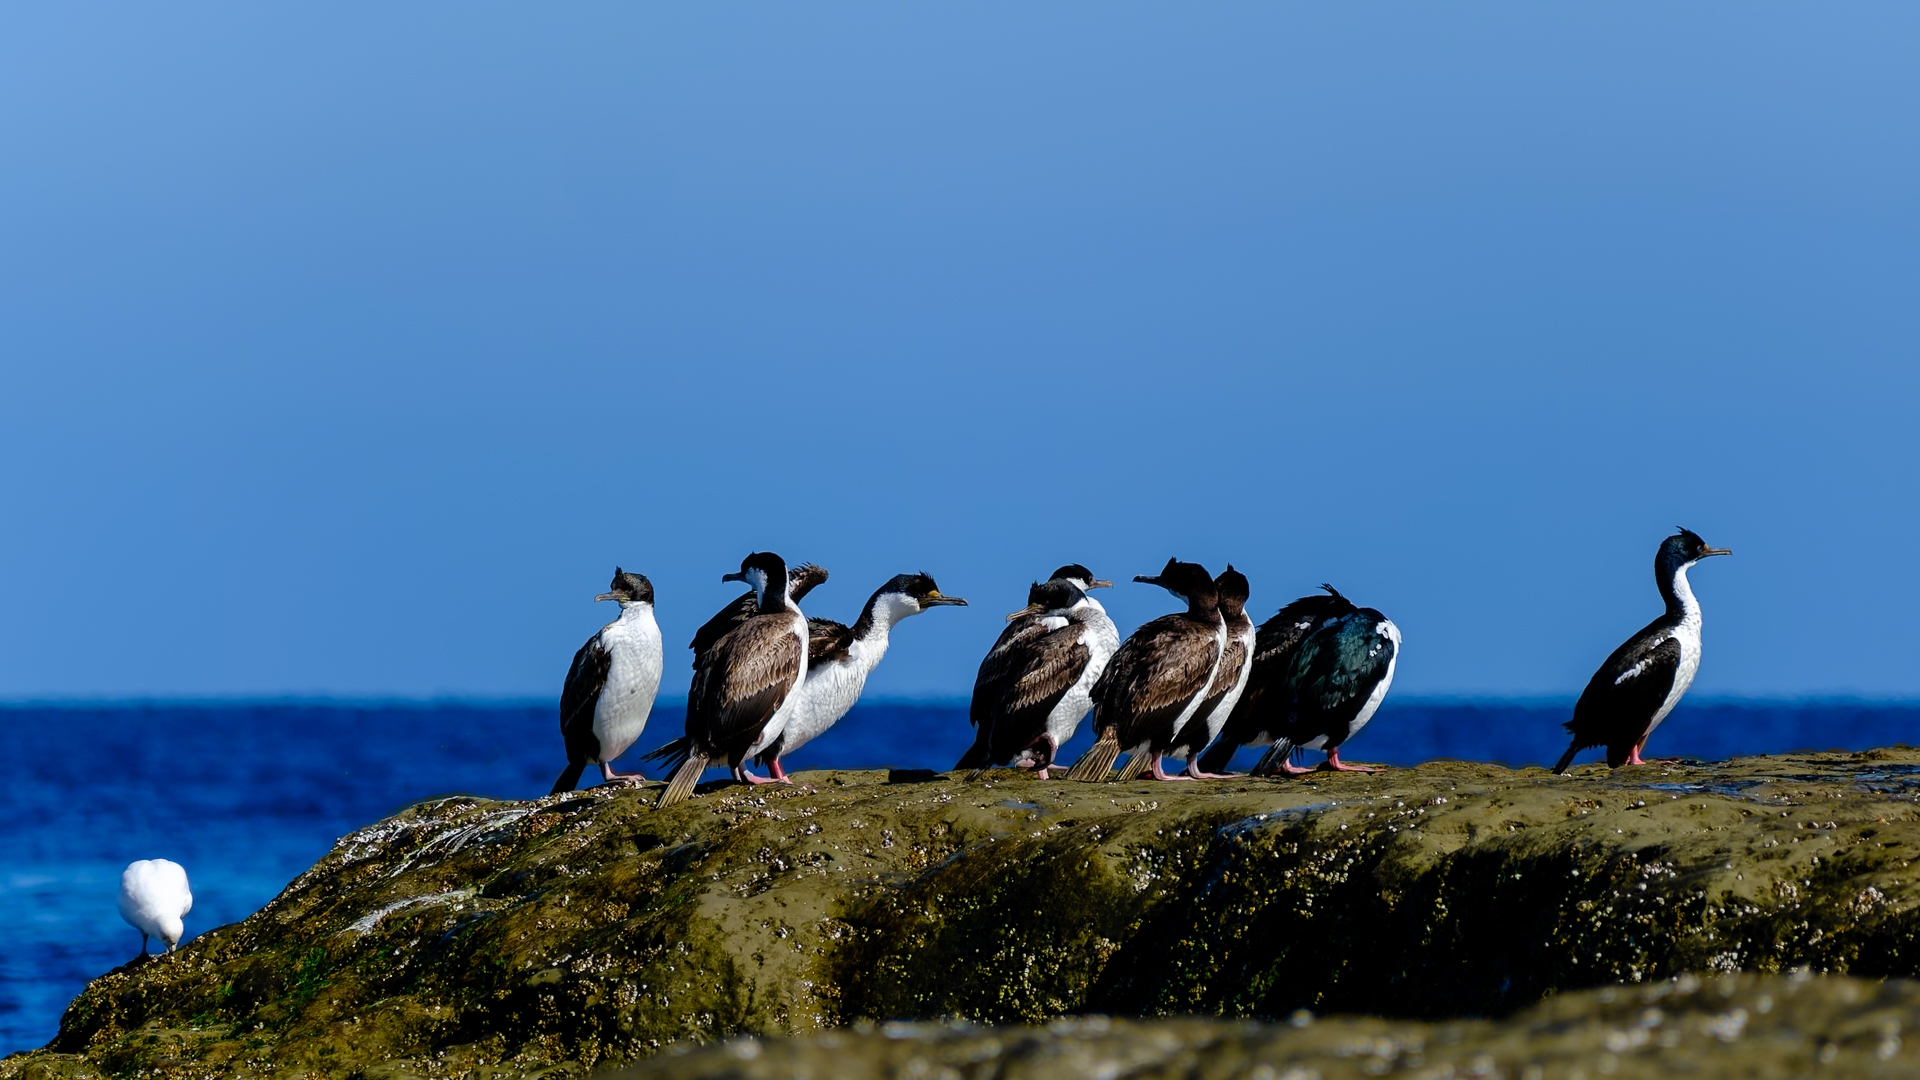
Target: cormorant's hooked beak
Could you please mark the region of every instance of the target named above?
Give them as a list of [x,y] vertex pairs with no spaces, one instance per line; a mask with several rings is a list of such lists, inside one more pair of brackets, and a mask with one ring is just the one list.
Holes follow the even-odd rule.
[[1133,580],[1138,583],[1144,583],[1158,585],[1162,582],[1158,575],[1136,575]]
[[1043,604],[1034,603],[1006,616],[1006,621],[1011,622],[1024,617],[1042,615],[1048,610]]
[[621,599],[620,594],[610,592],[597,595],[594,599],[597,602],[611,601]]
[[722,582],[745,582],[746,578],[743,572],[733,572],[723,575]]
[[943,595],[938,590],[934,590],[919,599],[922,607],[949,605],[958,606],[967,606],[968,602],[962,598]]
[[1112,588],[1114,583],[1110,580],[1100,579],[1096,579],[1089,582],[1088,589],[1097,588]]
[[1724,549],[1709,547],[1703,547],[1698,557],[1702,558],[1721,555],[1732,555],[1731,549]]

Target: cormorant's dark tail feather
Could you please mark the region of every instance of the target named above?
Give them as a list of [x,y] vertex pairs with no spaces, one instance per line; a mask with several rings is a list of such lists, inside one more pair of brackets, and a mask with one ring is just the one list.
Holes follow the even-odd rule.
[[[989,766],[990,751],[989,746],[989,731],[982,726],[974,742],[954,766],[955,771],[966,769],[982,771]],[[969,776],[970,781],[975,777]]]
[[1559,760],[1552,770],[1553,774],[1563,774],[1567,771],[1581,747],[1576,739]]
[[690,750],[689,755],[673,774],[655,809],[663,809],[690,798],[708,764],[707,756]]
[[965,779],[968,783],[977,781],[991,770],[992,765],[982,765],[973,769],[966,775]]
[[1116,732],[1110,730],[1101,733],[1097,742],[1085,752],[1068,773],[1068,780],[1091,782],[1103,782],[1107,780],[1120,751]]
[[558,794],[574,790],[577,786],[583,774],[586,762],[582,761],[571,762],[559,776],[549,794]]
[[1127,761],[1115,778],[1116,782],[1130,781],[1138,778],[1149,770],[1153,755],[1145,750],[1141,750],[1129,756]]
[[670,773],[679,769],[690,757],[692,748],[690,739],[684,736],[671,741],[643,756],[642,761],[662,763],[662,772]]
[[1201,772],[1221,774],[1225,773],[1238,746],[1225,739],[1219,739],[1199,755],[1198,768]]
[[1287,760],[1293,749],[1293,745],[1289,740],[1281,739],[1272,744],[1249,773],[1253,776],[1271,776],[1277,773],[1281,764]]

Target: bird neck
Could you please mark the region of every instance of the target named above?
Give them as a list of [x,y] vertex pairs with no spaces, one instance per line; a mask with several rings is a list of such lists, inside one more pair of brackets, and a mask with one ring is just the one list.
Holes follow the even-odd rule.
[[865,643],[871,648],[885,649],[891,626],[901,620],[917,613],[917,609],[898,593],[875,593],[865,605],[860,616],[851,629],[855,640]]
[[777,580],[767,581],[764,586],[756,588],[756,607],[759,614],[776,614],[798,610],[796,605],[789,596],[790,579],[782,578]]
[[1688,572],[1692,562],[1684,562],[1664,567],[1657,579],[1669,616],[1683,622],[1699,623],[1701,619],[1701,610],[1690,586]]

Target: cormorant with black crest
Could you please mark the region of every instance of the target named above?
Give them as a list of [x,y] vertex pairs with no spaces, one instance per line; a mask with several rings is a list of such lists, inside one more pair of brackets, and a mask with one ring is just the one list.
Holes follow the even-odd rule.
[[1226,625],[1220,614],[1214,579],[1201,565],[1170,559],[1158,576],[1136,576],[1135,581],[1159,585],[1188,603],[1188,610],[1160,617],[1143,625],[1122,644],[1093,689],[1093,723],[1098,739],[1069,772],[1069,780],[1106,781],[1119,752],[1148,756],[1151,775],[1158,780],[1187,778],[1165,773],[1160,758],[1200,706],[1220,664],[1226,639]]
[[1224,773],[1235,751],[1242,746],[1267,746],[1276,740],[1286,718],[1285,694],[1287,674],[1294,652],[1312,631],[1357,609],[1329,584],[1322,586],[1328,595],[1307,595],[1288,604],[1259,626],[1255,638],[1247,685],[1211,746],[1199,758],[1201,772]]
[[[1227,629],[1224,654],[1214,678],[1199,708],[1176,735],[1167,753],[1187,760],[1186,775],[1196,779],[1226,778],[1226,772],[1205,770],[1200,763],[1202,751],[1214,742],[1243,695],[1249,678],[1257,633],[1244,608],[1251,589],[1247,578],[1230,564],[1215,580],[1220,612]],[[1129,768],[1137,775],[1134,761],[1129,761]],[[1132,779],[1124,770],[1119,779]]]
[[1565,727],[1572,735],[1572,743],[1552,771],[1563,774],[1581,749],[1605,745],[1609,767],[1644,764],[1641,753],[1650,734],[1663,721],[1691,685],[1700,664],[1702,613],[1688,581],[1688,569],[1704,558],[1731,554],[1730,550],[1711,547],[1695,532],[1683,528],[1663,541],[1655,554],[1656,581],[1667,611],[1615,650],[1590,680]]
[[640,773],[617,774],[610,765],[642,735],[661,681],[663,666],[662,638],[654,615],[654,590],[647,577],[615,568],[610,591],[595,597],[595,601],[617,601],[621,615],[601,629],[577,651],[562,689],[559,723],[569,763],[552,786],[553,794],[574,789],[588,764],[598,764],[606,783],[644,783]]
[[808,667],[810,632],[805,616],[791,598],[791,583],[784,559],[772,552],[757,552],[745,557],[738,572],[725,575],[722,580],[747,582],[754,591],[756,611],[715,642],[701,657],[690,688],[685,732],[689,745],[686,759],[674,773],[658,805],[663,808],[689,798],[710,761],[725,760],[736,779],[752,784],[778,782],[753,775],[743,764],[777,740],[793,710]]

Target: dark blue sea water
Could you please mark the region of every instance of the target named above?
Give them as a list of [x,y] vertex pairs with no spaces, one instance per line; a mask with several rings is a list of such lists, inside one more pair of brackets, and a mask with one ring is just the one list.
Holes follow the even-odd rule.
[[[545,794],[563,763],[552,704],[191,704],[97,705],[0,706],[0,813],[0,928],[0,1054],[39,1045],[52,1037],[64,1006],[91,978],[129,959],[138,948],[138,934],[119,920],[115,905],[119,873],[133,859],[165,856],[186,866],[196,895],[188,935],[244,918],[327,851],[336,837],[426,797],[458,792],[519,799]],[[1920,732],[1920,704],[1826,702],[1699,702],[1683,704],[1661,729],[1653,752],[1710,759],[1803,749],[1859,749],[1913,741]],[[1353,759],[1408,764],[1442,757],[1551,764],[1565,744],[1558,725],[1570,709],[1567,702],[1433,701],[1391,700],[1350,749]],[[971,738],[963,703],[875,703],[858,706],[841,725],[791,759],[791,768],[950,768]],[[657,709],[642,750],[679,733],[685,712],[678,704]],[[1091,739],[1085,731],[1061,756],[1070,761]]]

